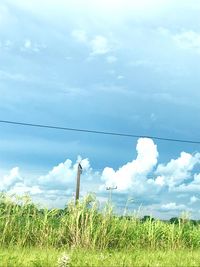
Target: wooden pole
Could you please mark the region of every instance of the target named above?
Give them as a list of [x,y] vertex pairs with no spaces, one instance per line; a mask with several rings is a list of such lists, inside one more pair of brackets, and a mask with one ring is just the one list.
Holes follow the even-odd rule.
[[78,165],[77,174],[77,178],[76,191],[75,204],[77,204],[79,200],[80,190],[80,178],[82,171],[82,167],[80,163]]

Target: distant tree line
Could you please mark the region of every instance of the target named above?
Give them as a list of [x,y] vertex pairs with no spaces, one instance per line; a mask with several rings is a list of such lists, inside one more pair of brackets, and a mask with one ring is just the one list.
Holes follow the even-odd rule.
[[[200,220],[188,219],[181,218],[177,217],[172,217],[172,218],[168,220],[156,219],[151,216],[147,215],[146,214],[143,218],[139,219],[141,223],[142,221],[143,223],[149,221],[154,222],[152,221],[160,220],[160,221],[172,224],[187,223],[189,223],[195,225],[200,225]],[[127,220],[131,220],[134,218],[131,216],[120,216],[121,219],[126,218]]]

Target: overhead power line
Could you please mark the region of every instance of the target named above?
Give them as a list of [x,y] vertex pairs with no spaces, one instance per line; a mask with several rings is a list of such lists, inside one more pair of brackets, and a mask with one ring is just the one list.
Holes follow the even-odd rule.
[[146,138],[163,141],[175,142],[193,144],[200,144],[200,141],[188,140],[181,139],[167,138],[157,136],[145,135],[127,134],[128,133],[111,132],[103,131],[84,129],[74,128],[64,127],[49,125],[37,124],[20,122],[14,121],[4,120],[0,120],[0,123],[5,124],[9,124],[14,125],[31,127],[44,128],[57,130],[70,131],[87,133],[96,134],[106,135],[115,136],[125,137],[132,138]]

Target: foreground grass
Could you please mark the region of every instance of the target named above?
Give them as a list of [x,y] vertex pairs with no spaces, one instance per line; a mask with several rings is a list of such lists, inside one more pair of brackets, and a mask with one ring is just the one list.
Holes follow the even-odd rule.
[[100,213],[97,201],[88,197],[77,205],[73,203],[69,203],[67,209],[63,210],[54,209],[50,210],[46,209],[41,210],[28,200],[21,199],[13,201],[3,195],[0,199],[0,247],[30,247],[41,248],[52,247],[57,249],[65,247],[80,249],[100,250],[105,251],[112,249],[117,250],[166,250],[200,249],[200,225],[193,225],[188,221],[180,220],[177,225],[157,220],[154,221],[150,219],[143,222],[135,216],[121,218],[114,215],[111,208],[107,205]]
[[[115,266],[150,266],[185,266],[200,266],[200,250],[190,251],[181,250],[173,251],[149,251],[145,250],[135,251],[131,250],[125,251],[100,251],[80,250],[76,250],[36,249],[22,249],[11,248],[7,249],[0,249],[0,267],[47,267],[88,266],[100,266],[104,267]],[[69,265],[58,265],[58,259],[62,257],[63,253],[67,254],[70,259]]]
[[[116,266],[200,266],[200,224],[195,225],[186,219],[179,219],[178,224],[149,219],[146,221],[141,221],[137,216],[121,217],[114,215],[111,207],[107,205],[100,211],[97,201],[89,196],[84,200],[75,206],[74,203],[69,203],[66,209],[62,210],[56,209],[40,209],[32,203],[29,199],[18,198],[14,200],[4,195],[0,196],[0,267],[46,267],[101,266],[105,267]],[[64,264],[64,261],[69,258],[69,264]],[[58,259],[62,260],[58,266]]]

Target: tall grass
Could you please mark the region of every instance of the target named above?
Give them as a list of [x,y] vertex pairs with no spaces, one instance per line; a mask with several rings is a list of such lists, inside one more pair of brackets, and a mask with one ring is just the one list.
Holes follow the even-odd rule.
[[111,207],[107,204],[100,213],[98,203],[93,197],[89,196],[75,206],[72,202],[68,204],[67,208],[63,210],[55,209],[50,210],[46,209],[40,209],[32,203],[30,199],[26,198],[20,198],[13,200],[3,194],[0,198],[0,247],[14,246],[25,247],[53,247],[57,248],[65,246],[68,248],[103,249],[173,249],[196,248],[200,247],[200,226],[179,220],[179,224],[172,224],[156,220],[149,220],[142,222],[135,216],[127,218],[123,217],[119,217],[114,215]]

